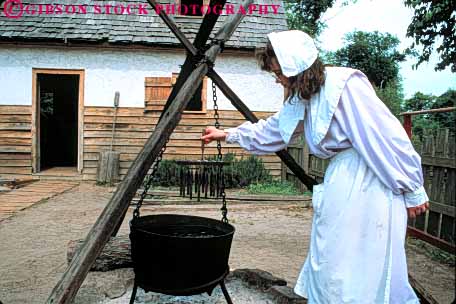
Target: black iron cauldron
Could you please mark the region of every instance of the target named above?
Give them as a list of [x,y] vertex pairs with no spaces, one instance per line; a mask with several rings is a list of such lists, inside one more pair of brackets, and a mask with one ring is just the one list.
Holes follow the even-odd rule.
[[232,225],[213,219],[201,217],[182,215],[163,214],[159,215],[150,215],[133,218],[130,223],[131,252],[135,275],[135,284],[145,290],[172,295],[193,295],[205,292],[211,293],[214,287],[222,281],[229,272],[228,260],[233,236],[235,230]]

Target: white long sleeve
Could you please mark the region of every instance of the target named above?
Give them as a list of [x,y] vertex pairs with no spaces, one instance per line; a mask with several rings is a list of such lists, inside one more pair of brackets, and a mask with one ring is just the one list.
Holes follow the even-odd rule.
[[[423,181],[420,156],[415,151],[405,131],[400,123],[390,112],[384,104],[376,95],[367,78],[360,73],[355,73],[348,80],[343,91],[327,133],[323,140],[317,145],[309,141],[312,132],[308,109],[304,124],[301,120],[294,131],[293,137],[303,132],[303,125],[306,126],[306,136],[311,152],[319,157],[328,158],[334,156],[339,151],[353,147],[363,158],[367,164],[382,182],[396,194],[404,194],[405,201],[407,207],[415,207],[429,200],[423,186]],[[283,140],[279,128],[279,112],[265,120],[261,120],[254,124],[247,122],[235,128],[225,130],[228,134],[226,139],[228,143],[237,143],[246,150],[254,154],[269,154],[285,148],[287,144]],[[311,107],[306,102],[305,107]]]
[[283,140],[279,131],[279,112],[264,120],[260,120],[256,123],[247,122],[235,128],[226,129],[224,130],[228,133],[226,139],[227,143],[237,143],[244,149],[251,153],[259,155],[270,154],[284,149],[287,145]]
[[404,193],[406,207],[413,207],[425,203],[428,198],[423,186],[423,177],[420,157],[413,147],[404,129],[400,123],[391,113],[384,104],[376,95],[367,78],[353,75],[347,82],[334,116],[343,133],[347,136],[353,146],[383,183],[396,194]]

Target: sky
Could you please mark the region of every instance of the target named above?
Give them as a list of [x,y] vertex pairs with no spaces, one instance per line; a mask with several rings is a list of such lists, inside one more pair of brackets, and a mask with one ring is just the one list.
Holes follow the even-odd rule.
[[[335,51],[343,46],[343,38],[346,33],[354,32],[354,30],[387,32],[396,36],[401,42],[399,48],[402,50],[411,45],[412,39],[406,37],[406,30],[412,19],[413,15],[413,9],[405,7],[402,0],[359,0],[355,3],[341,8],[338,4],[343,1],[338,0],[333,8],[329,9],[322,17],[327,26],[319,38],[320,42],[320,47],[325,50]],[[403,80],[403,85],[405,97],[408,98],[418,91],[428,94],[440,95],[450,88],[456,89],[456,74],[452,73],[449,68],[443,71],[438,72],[434,71],[435,63],[439,61],[436,53],[428,63],[423,63],[415,70],[411,69],[416,59],[411,58],[401,64],[401,68],[400,73]]]

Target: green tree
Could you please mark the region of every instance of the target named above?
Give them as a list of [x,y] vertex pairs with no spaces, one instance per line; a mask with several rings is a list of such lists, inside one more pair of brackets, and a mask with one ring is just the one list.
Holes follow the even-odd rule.
[[328,54],[326,57],[331,59],[333,64],[355,68],[363,71],[374,85],[379,88],[385,88],[391,82],[397,82],[399,78],[399,63],[406,59],[406,53],[401,52],[397,49],[400,42],[398,38],[388,33],[381,33],[377,31],[371,32],[355,31],[345,35],[344,42],[344,46],[333,54]]
[[[431,109],[434,103],[436,98],[434,95],[424,94],[420,92],[416,92],[411,98],[404,100],[404,101],[401,107],[402,112],[407,112],[427,110]],[[414,137],[421,138],[424,132],[424,129],[437,129],[438,125],[432,120],[432,115],[428,114],[422,114],[414,116],[413,115],[412,133]]]
[[[284,0],[286,14],[287,16],[287,21],[289,29],[295,29],[303,31],[314,37],[318,37],[319,35],[325,27],[325,21],[320,19],[322,15],[338,1],[334,0]],[[340,5],[342,7],[349,5],[351,3],[356,3],[358,0],[343,0]]]
[[[436,98],[434,103],[432,104],[431,109],[437,109],[451,107],[456,107],[456,90],[449,89],[448,91]],[[434,121],[438,124],[439,128],[452,128],[454,133],[456,122],[456,115],[455,110],[451,112],[437,113],[432,114]]]
[[296,29],[301,30],[305,32],[314,37],[316,37],[320,34],[324,27],[324,24],[320,20],[320,18],[326,10],[333,6],[335,0],[284,0],[285,8],[287,17],[287,21],[289,29]]
[[436,48],[441,60],[437,64],[434,70],[442,70],[449,66],[452,72],[456,72],[456,2],[453,0],[405,0],[405,5],[414,9],[414,16],[407,30],[407,36],[413,38],[414,42],[409,49],[413,49],[417,46],[422,45],[422,50],[418,57],[417,66],[424,62],[429,61],[430,56],[434,49],[434,46],[442,41],[441,45]]
[[[456,90],[450,89],[439,96],[430,95],[419,92],[415,93],[415,95],[408,99],[406,99],[402,105],[402,111],[405,112],[437,109],[456,106]],[[424,130],[434,130],[442,128],[450,128],[453,133],[455,131],[456,117],[455,111],[451,111],[453,112],[421,114],[413,117],[413,126],[412,133],[416,136],[420,137],[424,134]]]
[[387,85],[381,88],[374,86],[377,95],[385,104],[390,110],[393,114],[397,116],[401,111],[401,105],[404,98],[402,85],[397,79],[393,81],[389,81]]
[[397,49],[399,44],[398,38],[388,33],[355,31],[345,35],[343,47],[335,52],[325,52],[322,57],[325,63],[341,66],[344,66],[358,69],[365,73],[373,85],[379,98],[386,104],[393,114],[398,115],[401,111],[401,105],[403,101],[403,91],[400,77],[399,76],[399,63],[405,60],[406,56],[406,52],[401,52]]
[[435,96],[433,95],[428,94],[424,94],[420,92],[416,92],[411,98],[404,100],[403,105],[402,103],[401,109],[403,112],[418,111],[427,110],[431,109],[432,106],[435,100]]

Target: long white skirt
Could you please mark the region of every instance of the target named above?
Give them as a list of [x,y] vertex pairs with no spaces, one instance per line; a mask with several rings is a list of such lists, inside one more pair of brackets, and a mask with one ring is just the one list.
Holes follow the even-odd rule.
[[310,249],[294,290],[297,294],[307,298],[309,304],[340,304],[344,303],[375,304],[380,303],[401,304],[420,303],[408,281],[404,244],[407,221],[407,215],[403,195],[394,195],[391,190],[384,186],[354,149],[348,149],[333,157],[326,172],[323,184],[315,186],[312,199],[314,211]]

